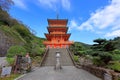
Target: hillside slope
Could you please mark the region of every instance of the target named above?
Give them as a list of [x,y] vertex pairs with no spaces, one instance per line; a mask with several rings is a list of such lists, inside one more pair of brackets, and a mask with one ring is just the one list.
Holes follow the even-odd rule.
[[11,17],[10,16],[7,12],[8,11],[1,10],[0,8],[0,56],[5,56],[7,54],[7,50],[12,46],[16,45],[20,45],[24,47],[26,47],[24,48],[28,51],[26,52],[32,53],[36,51],[36,49],[40,49],[44,48],[44,45],[42,44],[45,39],[43,38],[36,37],[27,26],[15,19]]

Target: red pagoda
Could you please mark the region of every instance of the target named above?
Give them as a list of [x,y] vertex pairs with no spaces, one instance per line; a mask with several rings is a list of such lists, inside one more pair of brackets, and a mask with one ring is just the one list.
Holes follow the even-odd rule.
[[47,35],[45,32],[45,35],[47,39],[47,41],[44,41],[44,45],[48,48],[48,47],[51,48],[64,48],[69,47],[72,43],[73,45],[73,41],[69,41],[69,38],[71,34],[69,34],[67,33],[68,29],[67,24],[68,20],[66,19],[48,19],[48,27],[47,28],[49,33]]

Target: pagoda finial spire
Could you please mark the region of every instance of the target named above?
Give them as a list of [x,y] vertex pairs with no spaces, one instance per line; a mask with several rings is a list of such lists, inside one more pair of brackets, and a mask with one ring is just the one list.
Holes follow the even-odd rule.
[[56,18],[59,19],[59,15],[58,12]]

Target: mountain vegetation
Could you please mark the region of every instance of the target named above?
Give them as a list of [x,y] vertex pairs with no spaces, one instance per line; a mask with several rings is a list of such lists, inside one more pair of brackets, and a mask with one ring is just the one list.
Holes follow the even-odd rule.
[[93,65],[103,67],[112,69],[118,71],[120,71],[120,61],[119,63],[120,59],[120,37],[116,37],[116,38],[108,40],[99,38],[92,41],[96,43],[92,45],[81,44],[80,42],[75,42],[70,48],[73,53],[74,53],[75,57],[77,56],[81,58],[84,57],[92,61]]
[[25,56],[26,53],[29,53],[31,57],[41,56],[43,55],[45,46],[43,45],[43,41],[46,39],[35,36],[34,32],[26,25],[24,24],[20,21],[14,18],[9,15],[8,11],[10,7],[10,6],[14,4],[12,0],[0,0],[0,56],[7,56],[7,59],[10,63],[14,61],[13,60],[14,56],[20,54],[24,56]]

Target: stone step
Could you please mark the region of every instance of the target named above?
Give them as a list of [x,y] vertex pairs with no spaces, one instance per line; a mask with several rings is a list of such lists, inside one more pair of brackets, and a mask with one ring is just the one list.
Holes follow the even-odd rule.
[[[50,48],[52,49],[49,49],[49,51],[44,61],[42,66],[55,66],[56,60],[56,56],[55,58],[56,54],[56,51],[58,51],[58,49],[54,48]],[[60,54],[61,58],[60,56],[60,62],[62,66],[72,66],[73,64],[73,63],[69,55],[68,51],[64,48],[60,48],[59,50]]]

